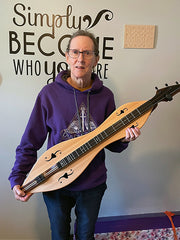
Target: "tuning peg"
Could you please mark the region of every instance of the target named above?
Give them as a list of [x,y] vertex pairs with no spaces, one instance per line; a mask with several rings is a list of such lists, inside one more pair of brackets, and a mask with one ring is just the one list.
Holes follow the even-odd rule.
[[156,90],[158,90],[158,87],[155,87]]
[[166,82],[165,86],[168,87],[168,84]]
[[180,82],[176,81],[176,84],[179,85],[179,83]]

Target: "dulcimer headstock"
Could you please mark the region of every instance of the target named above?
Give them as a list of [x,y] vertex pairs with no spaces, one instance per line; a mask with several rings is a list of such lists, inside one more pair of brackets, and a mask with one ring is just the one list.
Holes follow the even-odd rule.
[[165,84],[166,87],[159,89],[156,87],[156,94],[153,99],[154,101],[155,99],[156,103],[158,103],[162,101],[170,101],[174,98],[172,97],[179,92],[180,92],[180,85],[177,81],[175,85],[168,86],[168,84]]

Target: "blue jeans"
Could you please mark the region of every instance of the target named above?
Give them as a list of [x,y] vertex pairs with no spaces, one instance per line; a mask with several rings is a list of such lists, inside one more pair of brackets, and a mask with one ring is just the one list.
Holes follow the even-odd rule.
[[51,227],[52,240],[69,240],[70,236],[70,232],[71,212],[72,208],[75,206],[75,213],[77,218],[76,221],[76,230],[75,234],[76,236],[76,240],[94,240],[94,235],[95,225],[98,215],[102,198],[107,187],[105,183],[97,187],[90,189],[82,191],[69,191],[65,189],[61,189],[49,192],[43,193],[44,200],[46,204],[50,221]]

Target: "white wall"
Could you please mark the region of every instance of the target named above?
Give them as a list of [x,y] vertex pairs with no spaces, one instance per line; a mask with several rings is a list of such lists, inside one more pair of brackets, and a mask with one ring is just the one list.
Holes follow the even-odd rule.
[[[51,33],[51,29],[47,27],[25,25],[20,27],[16,26],[13,22],[13,16],[19,25],[25,20],[14,12],[14,6],[18,3],[22,3],[27,8],[23,11],[20,6],[18,10],[27,18],[29,12],[33,18],[33,13],[47,13],[49,17],[53,14],[66,15],[67,5],[72,5],[72,12],[68,24],[72,24],[72,16],[76,17],[76,26],[81,15],[82,28],[87,27],[87,22],[83,22],[83,16],[88,15],[94,20],[98,13],[104,9],[110,10],[113,14],[112,20],[106,22],[104,14],[97,25],[90,29],[100,38],[100,47],[102,51],[102,42],[104,37],[109,37],[115,40],[107,42],[107,46],[114,50],[107,50],[105,55],[112,56],[112,60],[102,59],[101,53],[101,65],[108,64],[107,79],[104,79],[104,84],[112,89],[115,95],[117,107],[128,102],[151,99],[155,93],[155,86],[162,88],[165,83],[172,84],[179,80],[180,70],[180,32],[179,28],[180,18],[179,12],[180,6],[180,0],[135,0],[88,1],[79,0],[78,4],[73,1],[61,1],[53,0],[45,2],[39,1],[11,1],[1,0],[0,17],[1,34],[0,55],[1,60],[0,71],[0,110],[1,114],[0,135],[1,176],[0,187],[0,239],[49,239],[49,224],[45,207],[40,194],[34,195],[30,201],[25,204],[15,201],[7,180],[15,158],[15,148],[19,143],[37,94],[44,85],[49,77],[44,73],[43,65],[46,60],[50,67],[53,61],[57,63],[65,61],[56,48],[60,37],[66,34],[71,34],[75,30],[68,28],[64,17],[61,28],[55,30],[55,39],[47,38],[42,41],[42,48],[48,52],[55,51],[54,55],[50,57],[43,56],[38,50],[37,43],[40,36],[45,33]],[[142,135],[137,141],[130,144],[129,149],[121,154],[107,153],[108,181],[108,189],[103,200],[99,216],[107,216],[162,212],[168,210],[177,212],[180,208],[180,191],[179,187],[180,175],[180,152],[179,135],[180,111],[179,107],[180,99],[180,94],[175,96],[173,101],[169,103],[162,103],[150,117],[142,130]],[[156,25],[155,49],[123,49],[123,30],[125,24]],[[8,36],[10,31],[15,31],[22,46],[23,42],[22,36],[24,32],[31,32],[27,39],[35,44],[27,47],[28,51],[35,52],[35,55],[25,55],[22,48],[18,54],[9,54],[9,40]],[[34,65],[38,60],[42,65],[40,76],[26,74],[16,75],[14,70],[13,59],[31,60]],[[61,47],[65,48],[66,40]],[[45,147],[40,153],[44,151]]]

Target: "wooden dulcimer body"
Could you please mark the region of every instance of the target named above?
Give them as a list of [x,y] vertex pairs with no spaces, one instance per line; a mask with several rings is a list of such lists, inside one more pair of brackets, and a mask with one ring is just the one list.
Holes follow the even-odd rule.
[[38,192],[52,191],[66,186],[75,180],[87,167],[96,155],[100,151],[109,144],[125,137],[126,133],[125,132],[128,127],[136,127],[141,128],[145,123],[153,110],[160,101],[171,101],[173,95],[180,91],[180,86],[178,83],[175,85],[166,87],[157,91],[156,95],[151,99],[147,101],[143,101],[128,103],[118,108],[97,128],[93,131],[87,134],[58,144],[47,150],[38,160],[34,166],[23,184],[22,188],[25,192],[29,192],[33,193]]

